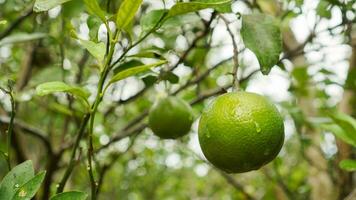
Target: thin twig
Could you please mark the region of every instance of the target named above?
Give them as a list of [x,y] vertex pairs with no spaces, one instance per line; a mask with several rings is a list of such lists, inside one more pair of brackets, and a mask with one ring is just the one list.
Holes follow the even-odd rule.
[[85,130],[85,128],[89,120],[90,115],[88,114],[86,114],[83,118],[81,125],[78,131],[76,140],[72,150],[71,157],[67,168],[59,184],[56,192],[57,194],[62,192],[69,177],[74,168],[75,163],[75,159],[77,150],[79,147],[80,140],[81,140],[84,134]]
[[209,166],[214,170],[220,174],[226,181],[238,191],[242,193],[247,200],[253,200],[257,199],[248,193],[246,191],[243,186],[238,182],[237,182],[233,176],[226,173],[213,165],[205,159],[192,150],[184,146],[183,149],[190,152],[188,153],[191,154],[199,160],[203,161],[205,163]]
[[[210,33],[210,26],[214,19],[216,15],[216,13],[213,13],[209,21],[205,23],[205,28],[203,32],[195,38],[189,46],[179,58],[175,65],[171,66],[167,71],[172,71],[178,67],[188,56],[191,52],[197,45],[198,42],[205,37]],[[142,96],[148,91],[150,87],[146,87],[140,91],[127,99],[123,100],[120,100],[116,103],[120,105],[132,102],[138,98]],[[113,110],[116,105],[116,104],[115,104],[107,110],[106,114],[107,114]],[[119,62],[116,62],[112,65],[117,65],[115,64]],[[129,51],[131,49],[129,49],[125,51]],[[128,52],[124,53],[125,54]]]
[[6,93],[10,98],[11,106],[10,119],[8,124],[8,128],[6,132],[7,134],[7,154],[5,154],[7,162],[8,169],[10,172],[11,168],[11,141],[13,132],[15,115],[16,115],[16,111],[14,95],[12,85],[11,87],[9,83],[8,90],[1,88],[0,89],[2,91]]
[[233,47],[233,61],[234,63],[232,75],[233,75],[233,90],[238,91],[240,86],[239,87],[238,73],[239,63],[238,56],[239,52],[237,42],[236,44],[236,39],[234,34],[230,28],[229,26],[230,22],[222,15],[219,15],[220,17],[224,22],[226,26],[226,28],[231,38]]
[[[103,150],[107,148],[112,145],[112,144],[121,140],[122,139],[132,135],[140,132],[146,128],[147,124],[142,123],[141,125],[140,123],[144,118],[148,116],[148,109],[130,122],[128,124],[124,129],[122,129],[115,134],[114,135],[108,143],[100,147],[97,151],[98,152]],[[228,89],[232,87],[232,84],[230,84],[226,86],[221,88],[217,88],[206,92],[202,94],[201,94],[190,102],[191,105],[194,105],[216,95],[226,93]],[[250,74],[248,75],[244,78],[240,80],[240,84],[246,81],[251,77],[258,72],[260,71],[258,70],[259,71],[254,71]]]
[[10,26],[4,31],[1,33],[0,34],[0,40],[11,34],[25,19],[33,14],[33,10],[31,5],[31,8],[27,10],[24,14],[20,16],[12,22]]
[[[49,140],[46,136],[46,133],[41,130],[36,128],[29,125],[24,122],[18,120],[14,120],[14,123],[15,129],[19,129],[23,131],[26,134],[28,134],[34,137],[39,139],[44,145],[51,156],[53,153],[53,152],[51,144]],[[9,124],[10,122],[10,118],[5,116],[0,116],[0,122],[2,123]]]
[[232,59],[231,57],[226,59],[225,59],[216,64],[212,67],[211,67],[196,78],[187,82],[182,86],[172,93],[171,95],[175,95],[179,93],[188,87],[196,84],[200,82],[205,79],[205,78],[209,76],[210,73],[222,65],[230,61]]
[[114,165],[121,156],[122,155],[128,152],[133,146],[135,142],[137,137],[133,135],[129,145],[124,152],[120,152],[120,153],[115,152],[111,153],[111,155],[112,159],[111,159],[110,163],[103,165],[103,166],[100,172],[99,177],[97,189],[97,195],[99,195],[99,193],[102,187],[105,177],[105,176],[107,173]]

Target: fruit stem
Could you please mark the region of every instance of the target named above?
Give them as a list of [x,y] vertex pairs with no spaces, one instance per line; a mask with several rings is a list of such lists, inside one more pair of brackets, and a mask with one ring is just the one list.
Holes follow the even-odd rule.
[[226,28],[231,38],[233,47],[233,61],[234,63],[232,75],[233,75],[233,83],[232,87],[233,91],[239,91],[240,89],[240,84],[238,76],[239,61],[238,56],[239,52],[237,43],[236,42],[236,38],[229,26],[230,22],[222,15],[220,13],[220,17],[224,22],[226,26]]

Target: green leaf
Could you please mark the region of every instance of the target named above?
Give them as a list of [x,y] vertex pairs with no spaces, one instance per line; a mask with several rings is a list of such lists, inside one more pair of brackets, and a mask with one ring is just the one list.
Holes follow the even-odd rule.
[[194,2],[184,2],[175,4],[169,11],[168,14],[167,18],[175,16],[184,14],[201,10],[209,8],[218,9],[222,7],[222,6],[231,5],[231,0],[214,0],[216,1],[209,0],[211,1],[206,1],[202,2],[198,1]]
[[36,87],[36,91],[39,96],[42,96],[50,94],[57,92],[67,92],[77,97],[78,97],[82,98],[86,100],[90,95],[90,93],[84,89],[79,87],[73,86],[68,85],[62,82],[58,82],[57,81],[53,82],[49,82],[41,84]]
[[164,60],[165,61],[159,61],[159,62],[147,65],[144,65],[127,69],[128,70],[124,70],[114,75],[110,81],[110,83],[113,83],[124,79],[137,74],[148,71],[149,70],[152,68],[162,65],[168,62]]
[[162,75],[161,73],[161,79],[164,80],[168,81],[173,84],[175,84],[179,82],[179,77],[172,72],[170,71],[166,72],[165,71]]
[[325,130],[328,131],[332,132],[336,137],[347,143],[351,145],[356,146],[356,142],[351,138],[348,135],[339,125],[335,124],[322,124],[321,123],[320,128]]
[[337,124],[344,130],[345,134],[346,137],[350,140],[352,140],[352,142],[356,148],[356,120],[352,117],[348,115],[341,112],[337,112],[330,115],[330,116],[334,121]]
[[86,40],[78,39],[80,44],[89,51],[89,53],[93,56],[100,62],[102,62],[104,60],[106,51],[106,46],[105,44],[101,42],[99,43],[94,43],[96,42]]
[[324,0],[320,0],[319,4],[318,5],[316,10],[318,15],[325,18],[330,19],[331,17],[331,10],[329,9],[328,8],[330,4],[326,1]]
[[106,15],[105,13],[101,8],[97,1],[98,0],[84,0],[84,2],[90,14],[98,16],[103,22],[106,22]]
[[277,21],[272,16],[261,14],[252,14],[250,15],[243,15],[242,20],[242,26],[241,33],[245,46],[249,49],[254,52],[259,62],[262,73],[266,75],[270,72],[271,68],[279,62],[279,57],[282,51],[282,38],[280,28]]
[[30,200],[36,193],[40,187],[43,180],[44,180],[46,172],[44,171],[38,174],[26,183],[20,187],[13,197],[12,200]]
[[157,76],[149,75],[144,77],[143,76],[142,80],[147,88],[148,87],[149,87],[153,85],[157,82],[158,78]]
[[346,90],[347,89],[352,90],[356,90],[356,67],[352,67],[354,68],[350,68],[348,73],[346,81],[344,86]]
[[145,52],[141,52],[133,55],[127,56],[128,57],[145,58],[149,58],[162,59],[163,57],[164,56],[160,55],[161,54],[155,51],[143,51]]
[[[232,7],[231,3],[226,3],[228,4],[223,4],[219,6],[214,7],[218,12],[223,13],[230,13],[232,12],[232,8],[230,7]],[[194,2],[209,3],[218,3],[222,1],[220,0],[193,0],[195,1],[191,1]]]
[[74,116],[72,115],[79,117],[83,116],[84,113],[72,108],[68,108],[68,107],[69,106],[54,102],[50,102],[48,105],[48,109],[51,111],[56,112],[56,113],[68,116]]
[[168,15],[165,15],[164,22],[160,28],[167,32],[162,33],[165,35],[161,35],[162,32],[158,33],[156,31],[157,36],[159,36],[163,39],[168,40],[166,39],[170,38],[174,37],[173,41],[165,41],[168,42],[174,42],[176,38],[180,33],[181,32],[177,30],[180,30],[182,25],[190,24],[193,25],[201,22],[201,20],[198,16],[193,13],[186,13],[188,14],[174,16],[174,17],[167,18]]
[[156,24],[157,25],[167,12],[168,11],[163,9],[161,10],[154,10],[148,13],[141,18],[140,24],[142,33],[146,33],[150,31],[155,28]]
[[124,63],[120,65],[114,69],[114,74],[116,74],[124,70],[128,70],[127,69],[135,67],[144,65],[145,64],[138,60],[131,60],[129,61]]
[[66,192],[58,194],[50,198],[52,199],[49,200],[83,200],[87,199],[87,194],[83,192],[73,191],[69,191],[71,192]]
[[71,1],[66,3],[62,5],[61,11],[61,15],[64,19],[69,21],[74,18],[77,17],[79,17],[84,11],[85,10],[85,6],[83,6],[83,1],[81,0],[73,0]]
[[347,160],[342,160],[339,164],[339,166],[340,168],[345,170],[348,171],[356,171],[356,160],[355,160],[345,159]]
[[57,6],[72,0],[36,0],[34,5],[33,10],[36,12],[40,12],[47,11]]
[[34,177],[34,171],[32,163],[33,162],[29,160],[22,163],[13,168],[9,173],[5,176],[0,184],[0,199],[12,199],[12,198],[19,188],[19,187],[27,182],[32,178]]
[[0,41],[0,46],[17,43],[20,43],[35,40],[41,39],[46,37],[48,35],[44,33],[15,33],[17,34],[13,34],[1,40]]
[[141,5],[143,1],[144,0],[124,0],[124,1],[121,5],[118,11],[116,20],[116,24],[118,27],[118,29],[126,29],[130,24],[134,18],[136,13]]

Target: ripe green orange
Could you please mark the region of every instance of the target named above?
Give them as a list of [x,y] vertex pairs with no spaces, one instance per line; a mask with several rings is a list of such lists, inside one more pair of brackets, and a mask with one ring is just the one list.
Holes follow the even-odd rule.
[[264,97],[255,93],[243,92],[234,92],[222,95],[218,97],[204,110],[199,123],[199,140],[201,148],[206,158],[215,166],[229,173],[240,173],[258,169],[262,166],[273,160],[279,152],[284,142],[284,128],[283,119],[275,106]]
[[149,126],[155,134],[161,138],[166,139],[174,139],[186,135],[189,131],[193,122],[193,117],[191,108],[189,104],[182,100],[176,97],[168,97],[159,100],[154,104],[149,113]]

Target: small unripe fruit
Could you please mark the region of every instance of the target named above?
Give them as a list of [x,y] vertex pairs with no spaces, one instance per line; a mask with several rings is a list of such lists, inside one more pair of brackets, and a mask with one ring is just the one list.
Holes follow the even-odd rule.
[[154,134],[164,139],[175,139],[183,136],[189,133],[192,124],[194,119],[193,120],[192,110],[189,104],[182,100],[176,97],[168,97],[160,99],[154,104],[149,113],[149,126],[152,130]]

